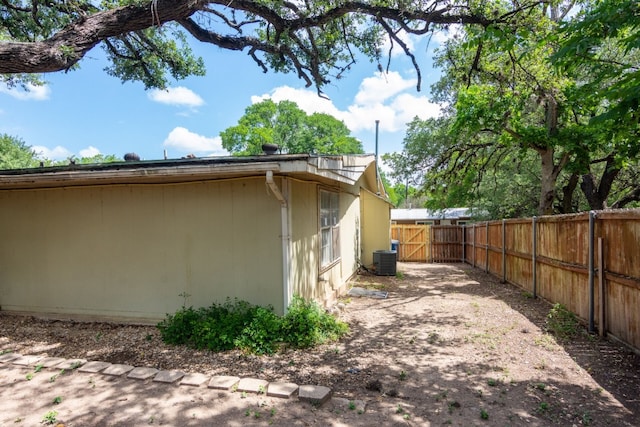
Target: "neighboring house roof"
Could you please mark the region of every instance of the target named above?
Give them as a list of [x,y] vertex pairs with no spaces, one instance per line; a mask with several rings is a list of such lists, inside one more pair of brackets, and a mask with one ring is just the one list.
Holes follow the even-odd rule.
[[438,210],[420,209],[391,209],[391,221],[414,220],[430,220],[453,219],[467,219],[471,217],[471,208],[449,208]]
[[[361,178],[369,166],[374,165],[375,155],[341,155],[323,156],[304,154],[293,155],[267,155],[240,157],[234,156],[141,161],[75,165],[8,170],[0,170],[0,189],[19,189],[134,183],[171,183],[264,175],[268,170],[276,174],[315,180],[328,183],[338,182],[353,185]],[[367,173],[373,178],[367,178],[367,188],[385,193],[381,186],[376,185],[375,173]]]

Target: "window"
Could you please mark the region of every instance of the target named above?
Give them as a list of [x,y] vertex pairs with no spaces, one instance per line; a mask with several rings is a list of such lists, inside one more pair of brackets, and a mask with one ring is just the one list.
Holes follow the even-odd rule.
[[339,244],[339,193],[324,191],[320,190],[320,226],[321,242],[320,255],[321,267],[325,267],[332,263],[340,257]]

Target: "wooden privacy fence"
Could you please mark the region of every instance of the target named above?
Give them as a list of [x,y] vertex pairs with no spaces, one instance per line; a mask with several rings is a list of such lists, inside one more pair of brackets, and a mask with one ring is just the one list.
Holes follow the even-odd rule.
[[392,225],[391,230],[392,239],[399,242],[397,260],[404,262],[462,262],[463,258],[463,246],[462,242],[463,230],[462,226],[450,225],[441,225],[437,226],[429,225],[406,225]]
[[560,303],[587,322],[590,332],[598,331],[601,335],[610,334],[639,351],[640,343],[640,209],[596,211],[582,214],[538,217],[527,219],[493,221],[463,226],[463,261],[521,287],[535,297],[539,296],[553,303]]

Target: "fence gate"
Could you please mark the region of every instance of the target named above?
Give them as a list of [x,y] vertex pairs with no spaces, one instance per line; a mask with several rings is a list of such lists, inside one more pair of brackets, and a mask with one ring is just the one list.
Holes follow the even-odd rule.
[[463,262],[463,227],[458,225],[439,225],[437,226],[431,226],[431,234],[430,238],[431,244],[431,262]]
[[399,224],[391,226],[392,235],[392,239],[399,241],[397,260],[405,262],[426,262],[431,258],[430,251],[429,230],[431,226],[425,225],[409,225]]

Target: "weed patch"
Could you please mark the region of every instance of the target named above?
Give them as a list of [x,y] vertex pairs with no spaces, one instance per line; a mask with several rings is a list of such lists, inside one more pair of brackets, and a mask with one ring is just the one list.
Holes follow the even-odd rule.
[[563,305],[559,303],[555,303],[547,315],[546,320],[546,329],[551,333],[561,339],[566,340],[576,336],[578,332],[579,324],[578,320],[575,314],[571,312]]

